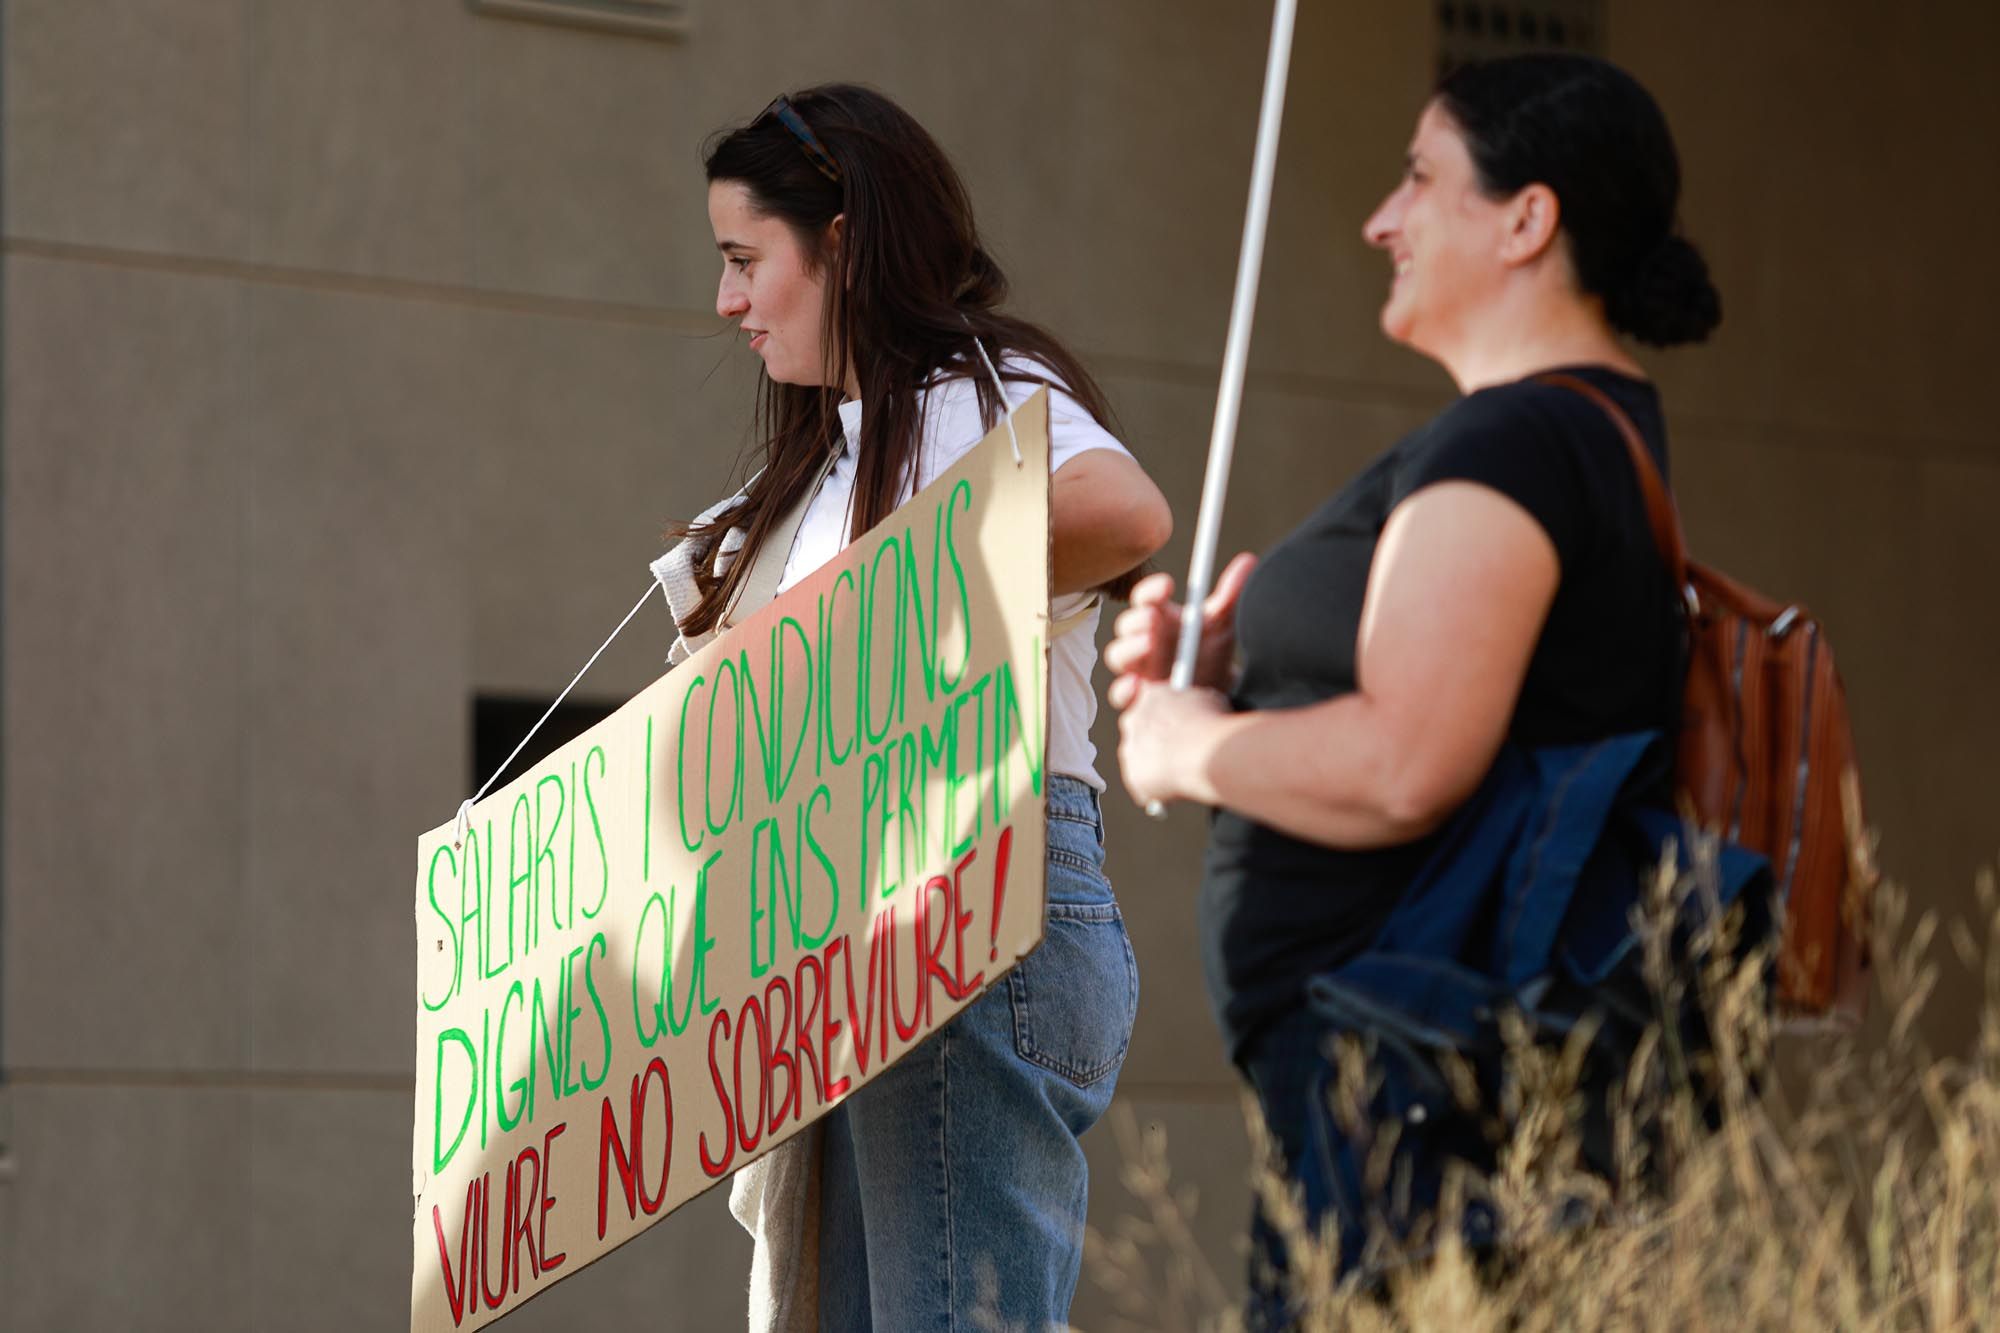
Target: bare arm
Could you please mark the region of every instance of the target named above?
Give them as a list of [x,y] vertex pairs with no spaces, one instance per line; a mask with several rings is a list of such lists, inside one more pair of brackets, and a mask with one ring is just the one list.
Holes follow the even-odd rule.
[[1171,513],[1161,492],[1135,460],[1117,450],[1098,448],[1074,456],[1053,473],[1051,500],[1052,555],[1054,592],[1067,593],[1095,587],[1134,568],[1163,546],[1173,530]]
[[1187,798],[1229,808],[1311,842],[1361,849],[1406,842],[1436,827],[1474,791],[1501,744],[1561,572],[1554,546],[1541,526],[1512,500],[1476,483],[1453,481],[1427,487],[1399,505],[1386,526],[1372,566],[1357,643],[1357,691],[1305,708],[1233,714],[1213,691],[1174,692],[1156,685],[1119,686],[1132,703],[1121,720],[1121,766],[1135,800]]

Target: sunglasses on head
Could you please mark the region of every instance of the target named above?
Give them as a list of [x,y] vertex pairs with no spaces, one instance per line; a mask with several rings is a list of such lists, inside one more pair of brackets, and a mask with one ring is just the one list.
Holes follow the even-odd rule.
[[839,167],[821,142],[786,96],[780,95],[772,101],[758,117],[760,121],[766,117],[775,117],[797,140],[819,172],[829,180],[837,183],[840,179]]

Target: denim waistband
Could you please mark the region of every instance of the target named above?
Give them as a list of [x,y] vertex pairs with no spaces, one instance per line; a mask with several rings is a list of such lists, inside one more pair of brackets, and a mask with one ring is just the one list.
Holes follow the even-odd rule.
[[1047,775],[1045,785],[1047,812],[1050,817],[1065,817],[1095,823],[1102,821],[1098,791],[1082,780],[1068,775],[1051,773]]

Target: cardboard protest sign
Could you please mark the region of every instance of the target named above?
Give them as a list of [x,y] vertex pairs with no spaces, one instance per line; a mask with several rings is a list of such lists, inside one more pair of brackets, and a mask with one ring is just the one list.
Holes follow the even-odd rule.
[[419,840],[416,895],[417,989],[412,1331],[478,1328],[574,1273],[821,1115],[943,1024],[1040,941],[1043,918],[1049,536],[1046,392],[1014,414],[1022,463],[1016,464],[1005,425],[837,558],[474,809],[462,845],[448,823]]

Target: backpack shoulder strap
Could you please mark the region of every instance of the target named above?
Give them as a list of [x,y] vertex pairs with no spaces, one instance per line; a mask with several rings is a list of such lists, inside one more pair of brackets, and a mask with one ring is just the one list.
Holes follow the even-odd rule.
[[1677,509],[1638,430],[1627,414],[1607,395],[1585,380],[1562,372],[1535,376],[1535,381],[1573,391],[1594,404],[1611,420],[1627,447],[1639,483],[1655,545],[1674,578],[1676,588],[1685,590],[1689,585],[1687,556]]
[[743,619],[753,616],[775,598],[785,568],[806,514],[839,457],[838,452],[830,451],[803,496],[767,536],[756,552],[735,598],[721,619],[716,632],[725,631]]
[[[736,598],[713,633],[719,634],[753,615],[775,598],[780,580],[806,513],[838,458],[838,453],[830,453],[804,496],[771,532],[755,554]],[[1079,607],[1051,623],[1049,633],[1050,640],[1083,627],[1101,603],[1101,596],[1094,594]]]
[[1092,593],[1082,604],[1066,615],[1053,619],[1049,628],[1048,636],[1051,641],[1057,638],[1082,628],[1101,604],[1102,599],[1100,594]]

